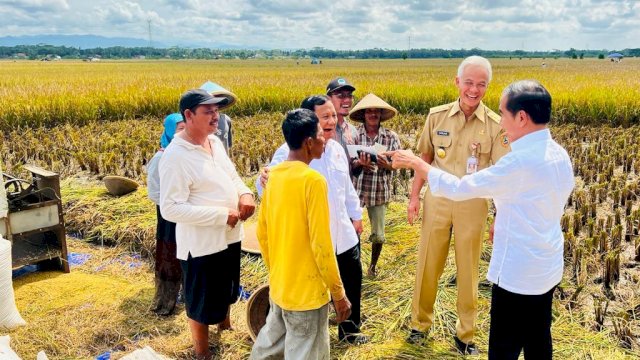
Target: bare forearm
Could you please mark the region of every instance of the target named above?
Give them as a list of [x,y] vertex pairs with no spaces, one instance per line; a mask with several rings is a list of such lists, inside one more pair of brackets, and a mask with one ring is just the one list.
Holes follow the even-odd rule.
[[417,174],[416,174],[413,181],[412,186],[410,198],[418,198],[420,194],[420,192],[426,180]]
[[420,189],[428,177],[428,173],[431,167],[429,163],[425,162],[424,159],[421,159],[416,157],[412,162],[411,167],[415,172],[415,178],[421,177],[421,184]]

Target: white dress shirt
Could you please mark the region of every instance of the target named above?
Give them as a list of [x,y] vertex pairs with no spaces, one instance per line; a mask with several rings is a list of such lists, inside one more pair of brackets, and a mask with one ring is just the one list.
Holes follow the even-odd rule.
[[548,129],[543,129],[526,135],[511,144],[512,151],[501,158],[495,165],[460,179],[439,169],[431,168],[428,174],[429,187],[434,195],[456,200],[464,200],[474,198],[493,198],[497,213],[495,221],[493,251],[487,276],[488,280],[508,291],[525,295],[543,295],[562,280],[564,239],[559,222],[568,198],[575,184],[571,161],[566,151],[552,139]]
[[157,152],[154,155],[147,164],[147,184],[148,198],[158,206],[160,202],[160,189],[159,166],[160,159],[164,151],[162,150]]
[[[328,197],[330,213],[330,231],[334,249],[337,254],[341,254],[357,245],[359,240],[351,220],[362,220],[362,211],[359,198],[351,180],[347,158],[342,146],[334,140],[330,139],[325,146],[325,150],[320,159],[311,160],[310,167],[322,174],[328,183]],[[268,167],[276,165],[286,160],[290,150],[286,143],[277,149]],[[255,183],[259,195],[262,196],[262,189],[259,176]]]
[[208,137],[212,150],[211,155],[201,146],[192,144],[176,135],[161,157],[159,166],[160,180],[160,208],[163,218],[176,224],[176,258],[186,261],[190,253],[192,257],[204,256],[225,250],[228,244],[239,242],[243,238],[242,226],[239,224],[232,229],[227,226],[228,209],[238,210],[239,195],[251,192],[238,175],[234,166],[227,155],[220,140],[213,135]]

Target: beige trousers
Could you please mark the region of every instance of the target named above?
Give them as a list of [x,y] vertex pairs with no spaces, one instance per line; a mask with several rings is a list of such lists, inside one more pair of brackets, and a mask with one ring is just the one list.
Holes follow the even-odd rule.
[[416,330],[426,332],[434,322],[434,308],[438,287],[438,281],[442,274],[448,254],[452,232],[454,233],[455,260],[457,273],[457,308],[458,320],[456,326],[456,336],[465,343],[472,343],[475,330],[479,275],[479,262],[482,246],[482,242],[488,211],[487,199],[474,199],[458,202],[435,196],[428,190],[425,194],[422,227],[420,239],[416,277],[412,306],[411,328]]

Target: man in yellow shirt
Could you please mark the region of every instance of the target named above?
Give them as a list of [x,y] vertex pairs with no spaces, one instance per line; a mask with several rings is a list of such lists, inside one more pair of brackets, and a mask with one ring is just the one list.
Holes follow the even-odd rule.
[[351,305],[346,296],[339,272],[330,234],[327,182],[322,175],[308,166],[311,160],[320,158],[324,151],[325,141],[317,116],[308,109],[297,109],[288,113],[282,125],[283,134],[290,150],[287,160],[270,169],[269,185],[264,191],[258,220],[257,233],[263,259],[269,271],[270,309],[265,325],[261,330],[252,349],[251,359],[285,358],[290,359],[329,359],[328,304],[332,297],[337,314],[337,321],[342,322],[349,316]]
[[[479,262],[482,246],[482,240],[488,213],[488,200],[478,198],[457,202],[433,195],[428,190],[424,197],[424,210],[418,257],[417,273],[412,305],[411,334],[407,340],[412,343],[421,343],[434,321],[434,309],[439,279],[443,271],[453,232],[455,251],[458,319],[454,339],[457,349],[464,354],[478,354],[474,341],[479,272]],[[492,70],[488,60],[479,56],[472,56],[463,60],[459,67],[455,82],[460,97],[451,103],[431,108],[418,143],[417,148],[425,162],[459,177],[476,172],[496,163],[499,158],[509,151],[509,142],[499,127],[500,116],[483,104],[482,100],[491,80]],[[410,224],[418,217],[420,208],[419,195],[425,180],[415,176],[408,209],[408,220]]]

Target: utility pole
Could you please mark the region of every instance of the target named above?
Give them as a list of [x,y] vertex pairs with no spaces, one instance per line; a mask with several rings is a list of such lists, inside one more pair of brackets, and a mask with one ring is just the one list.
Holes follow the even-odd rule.
[[149,43],[149,47],[152,48],[152,39],[151,24],[152,20],[150,19],[147,20],[148,24],[148,31]]
[[411,44],[411,37],[409,33],[408,40],[408,48],[407,57],[410,58]]

